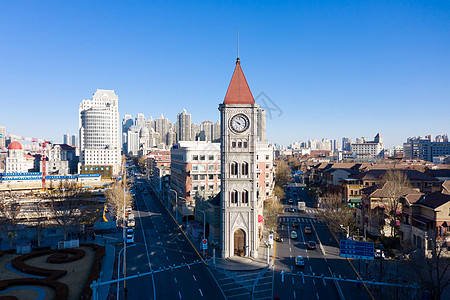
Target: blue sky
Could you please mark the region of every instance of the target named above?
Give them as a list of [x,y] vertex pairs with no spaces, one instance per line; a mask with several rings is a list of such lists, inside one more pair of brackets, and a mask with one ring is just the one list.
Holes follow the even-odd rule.
[[121,115],[143,113],[157,117],[162,113],[174,122],[177,114],[185,107],[196,123],[206,120],[216,121],[219,117],[218,104],[223,101],[234,67],[236,56],[236,27],[240,29],[240,56],[244,72],[254,96],[264,92],[271,101],[267,100],[268,107],[276,110],[267,121],[267,137],[272,142],[285,144],[315,138],[372,137],[380,131],[389,147],[400,144],[409,136],[450,133],[450,1],[195,1],[54,1],[17,1],[0,1],[0,124],[6,126],[8,133],[51,139],[60,143],[65,132],[74,133],[78,130],[78,108],[82,99],[90,99],[96,89],[114,89],[118,95]]

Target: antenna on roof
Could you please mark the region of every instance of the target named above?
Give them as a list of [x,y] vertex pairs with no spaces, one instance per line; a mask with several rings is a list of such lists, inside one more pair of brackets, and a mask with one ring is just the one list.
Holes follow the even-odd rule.
[[237,29],[237,62],[239,62],[239,26]]

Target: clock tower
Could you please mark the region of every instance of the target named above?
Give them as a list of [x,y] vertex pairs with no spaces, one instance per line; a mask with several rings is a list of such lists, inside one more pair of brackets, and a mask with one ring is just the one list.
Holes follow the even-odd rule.
[[221,114],[221,209],[222,257],[243,256],[257,258],[259,245],[258,230],[258,205],[257,182],[257,115],[259,106],[255,102],[243,72],[238,57],[234,72],[223,103],[218,106]]

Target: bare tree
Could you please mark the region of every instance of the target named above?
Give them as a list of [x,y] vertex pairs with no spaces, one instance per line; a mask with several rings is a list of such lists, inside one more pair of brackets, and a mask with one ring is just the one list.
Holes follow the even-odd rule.
[[40,247],[41,245],[41,240],[43,232],[44,227],[47,222],[48,225],[50,217],[49,210],[49,203],[47,203],[43,201],[39,201],[32,206],[32,210],[34,214],[34,219],[33,217],[32,222],[36,230],[37,246]]
[[278,214],[282,212],[283,206],[279,198],[275,196],[267,199],[264,203],[264,217],[265,227],[272,231],[276,229],[278,225],[277,218],[278,220]]
[[113,213],[116,219],[121,219],[124,213],[123,208],[128,208],[131,204],[132,197],[128,191],[124,191],[124,188],[122,182],[116,182],[111,188],[107,190],[105,194],[107,201],[108,205],[112,208]]
[[97,198],[92,198],[89,192],[85,191],[74,183],[66,183],[68,182],[59,184],[59,187],[54,190],[43,195],[43,201],[49,202],[50,207],[49,211],[51,215],[51,219],[59,225],[63,229],[64,235],[64,239],[67,240],[71,227],[78,227],[84,224],[90,224],[94,223],[100,212],[100,205],[96,199]]
[[285,161],[281,160],[280,160],[276,162],[275,177],[275,184],[280,187],[282,187],[289,182],[290,178],[290,174],[291,172],[290,168],[286,163]]
[[399,218],[401,208],[401,204],[400,200],[410,189],[411,184],[404,172],[397,170],[388,170],[383,177],[383,186],[382,190],[386,196],[385,201],[386,209],[386,213],[388,216],[390,229],[391,231],[391,236],[395,237],[397,233],[397,221]]
[[342,195],[338,193],[326,193],[321,199],[321,203],[322,209],[319,210],[320,217],[328,224],[329,224],[333,231],[336,232],[340,229],[340,224],[344,227],[353,228],[355,223],[354,210],[353,208],[347,206],[343,199]]
[[0,229],[8,238],[10,242],[10,248],[12,248],[13,242],[17,235],[17,231],[19,228],[19,221],[20,205],[18,201],[14,198],[6,200],[4,198],[1,204],[0,202]]
[[427,250],[424,259],[411,259],[412,267],[420,277],[422,284],[423,290],[429,290],[432,292],[431,299],[440,300],[443,292],[446,287],[450,285],[450,259],[448,255],[448,246],[449,246],[444,237],[439,237],[436,229],[430,229],[428,235],[429,239],[424,241],[427,243]]

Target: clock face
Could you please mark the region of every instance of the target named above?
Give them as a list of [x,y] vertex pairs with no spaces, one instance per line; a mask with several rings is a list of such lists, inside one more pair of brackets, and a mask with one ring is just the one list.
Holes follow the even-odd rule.
[[249,126],[249,121],[247,116],[243,114],[238,114],[234,116],[233,116],[230,121],[230,126],[232,130],[239,133],[244,132]]

